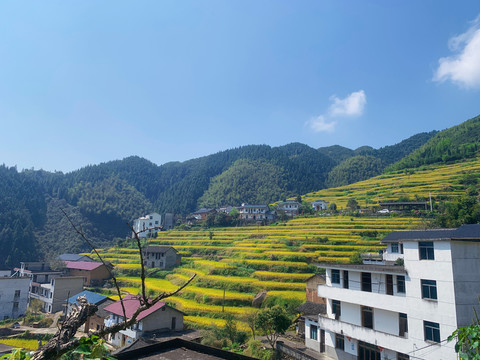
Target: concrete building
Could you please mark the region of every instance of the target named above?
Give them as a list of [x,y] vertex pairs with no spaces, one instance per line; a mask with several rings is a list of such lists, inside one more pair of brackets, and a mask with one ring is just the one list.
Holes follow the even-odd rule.
[[76,294],[83,290],[84,278],[82,277],[75,277],[69,276],[67,277],[60,277],[52,279],[49,283],[44,283],[40,284],[36,283],[32,283],[29,295],[31,299],[37,299],[41,301],[43,311],[50,313],[54,313],[63,310],[67,300],[72,294]]
[[165,230],[169,230],[174,228],[175,224],[175,217],[173,213],[165,213],[164,218],[164,222],[163,227]]
[[14,268],[14,274],[11,276],[21,277],[28,276],[32,281],[32,283],[49,283],[53,279],[59,277],[63,275],[63,271],[59,271],[53,270],[44,262],[21,262],[20,268]]
[[238,207],[239,213],[239,218],[243,220],[247,220],[258,221],[266,220],[269,212],[269,208],[268,205],[251,205],[243,203],[242,206]]
[[[134,219],[133,228],[140,238],[144,238],[149,237],[155,234],[159,231],[162,224],[162,216],[157,213],[151,213],[139,218],[135,220]],[[132,238],[134,238],[134,234],[132,232]]]
[[10,318],[14,319],[25,314],[27,307],[30,282],[30,278],[26,277],[0,277],[0,320],[4,320]]
[[[454,343],[445,341],[456,328],[471,324],[474,317],[474,307],[478,312],[480,289],[480,225],[464,225],[457,229],[397,231],[391,233],[382,240],[387,247],[382,262],[357,265],[341,265],[325,264],[320,266],[326,268],[326,285],[318,285],[318,296],[327,298],[326,314],[313,319],[306,319],[306,345],[324,352],[333,359],[414,359],[437,360],[457,359]],[[404,265],[392,265],[401,263],[398,258],[403,259]]]
[[216,210],[211,208],[202,208],[196,211],[197,212],[192,213],[193,217],[194,218],[198,221],[201,221],[206,220],[206,219],[210,213],[211,214],[216,213]]
[[[174,330],[175,331],[183,330],[183,319],[184,313],[167,305],[163,302],[157,302],[154,306],[140,313],[137,318],[137,322],[132,326],[115,334],[110,334],[107,340],[114,346],[121,347],[131,344],[145,334],[158,331]],[[121,302],[118,301],[108,306],[103,309],[111,314],[105,321],[105,326],[112,326],[124,320]],[[140,302],[137,296],[129,295],[123,298],[123,304],[125,308],[125,312],[127,319],[132,317],[134,313],[140,306]]]
[[286,215],[291,216],[295,216],[299,214],[299,212],[301,205],[300,203],[294,200],[287,200],[284,202],[279,202],[275,205],[277,205],[277,210],[284,211]]
[[153,268],[166,269],[170,268],[176,265],[180,265],[181,261],[181,256],[176,249],[170,246],[148,246],[143,249],[143,255],[144,265],[149,268]]
[[316,200],[311,203],[312,205],[313,210],[317,211],[326,210],[328,209],[328,202],[327,202],[323,200]]
[[98,286],[102,285],[104,281],[111,278],[111,273],[110,271],[112,267],[109,269],[102,262],[86,261],[65,261],[67,272],[69,276],[80,276],[84,278],[84,286]]

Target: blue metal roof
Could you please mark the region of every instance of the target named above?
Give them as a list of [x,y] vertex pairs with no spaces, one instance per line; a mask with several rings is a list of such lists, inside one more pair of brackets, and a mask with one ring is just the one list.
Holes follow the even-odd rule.
[[77,300],[77,298],[81,296],[85,296],[88,302],[94,304],[98,304],[105,300],[108,297],[103,295],[99,294],[86,290],[83,291],[73,296],[68,299],[68,303],[74,303],[78,304],[76,300]]

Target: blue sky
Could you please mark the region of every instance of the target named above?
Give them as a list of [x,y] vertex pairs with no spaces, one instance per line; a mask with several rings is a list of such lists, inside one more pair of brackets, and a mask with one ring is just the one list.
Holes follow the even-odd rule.
[[248,144],[283,145],[292,142],[301,142],[316,148],[336,144],[354,148],[364,145],[379,147],[396,143],[418,132],[445,129],[480,114],[480,1],[326,1],[223,1],[204,1],[60,1],[0,1],[0,123],[3,131],[0,146],[0,163],[22,168],[69,171],[91,164],[138,155],[160,164],[171,161],[181,161]]

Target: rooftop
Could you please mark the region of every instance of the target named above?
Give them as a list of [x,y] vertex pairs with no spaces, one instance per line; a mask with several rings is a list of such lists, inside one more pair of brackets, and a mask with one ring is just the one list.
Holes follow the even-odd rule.
[[109,297],[99,294],[86,290],[83,291],[73,296],[68,299],[68,303],[74,304],[72,303],[74,303],[78,305],[77,298],[81,296],[85,296],[88,302],[94,304],[98,305],[98,304],[103,302],[105,300]]
[[84,261],[65,261],[66,267],[66,268],[71,269],[83,270],[90,271],[95,269],[103,265],[103,263],[102,262]]
[[173,249],[176,253],[177,251],[177,250],[171,246],[148,246],[143,249],[143,252],[151,252],[156,253],[163,252],[161,253],[168,251],[169,249]]
[[306,302],[299,306],[295,309],[297,312],[304,314],[302,315],[314,315],[318,316],[318,314],[326,314],[326,305],[324,304],[320,304],[308,301],[306,301]]
[[81,261],[79,260],[88,261],[94,261],[87,256],[88,255],[72,254],[63,254],[59,256],[58,255],[58,259],[62,261]]
[[[125,309],[125,313],[127,318],[131,318],[135,312],[141,305],[138,297],[133,295],[128,295],[123,298],[123,302]],[[163,302],[159,301],[154,305],[150,308],[143,311],[137,316],[137,320],[139,321],[146,317],[165,306],[167,305]],[[121,301],[117,301],[110,305],[105,307],[104,310],[109,312],[123,317],[123,312],[121,304]]]
[[418,230],[398,231],[394,231],[387,235],[382,241],[383,242],[412,241],[437,240],[461,240],[480,241],[480,224],[471,224],[469,225],[463,225],[456,229],[436,229]]

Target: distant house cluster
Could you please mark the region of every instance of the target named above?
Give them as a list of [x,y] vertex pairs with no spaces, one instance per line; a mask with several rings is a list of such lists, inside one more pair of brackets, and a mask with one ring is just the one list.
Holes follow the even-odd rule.
[[[240,206],[223,206],[217,209],[211,208],[202,208],[192,213],[187,219],[187,223],[193,223],[206,220],[210,214],[216,214],[220,213],[231,214],[232,210],[236,209],[238,212],[238,218],[245,222],[257,222],[261,221],[266,222],[272,222],[276,220],[280,213],[284,214],[288,217],[294,217],[298,215],[302,212],[302,204],[295,200],[285,200],[287,201],[277,202],[274,206],[270,206],[267,204],[250,204],[244,203]],[[328,202],[321,200],[317,200],[311,203],[312,209],[315,211],[322,211],[328,209]]]

